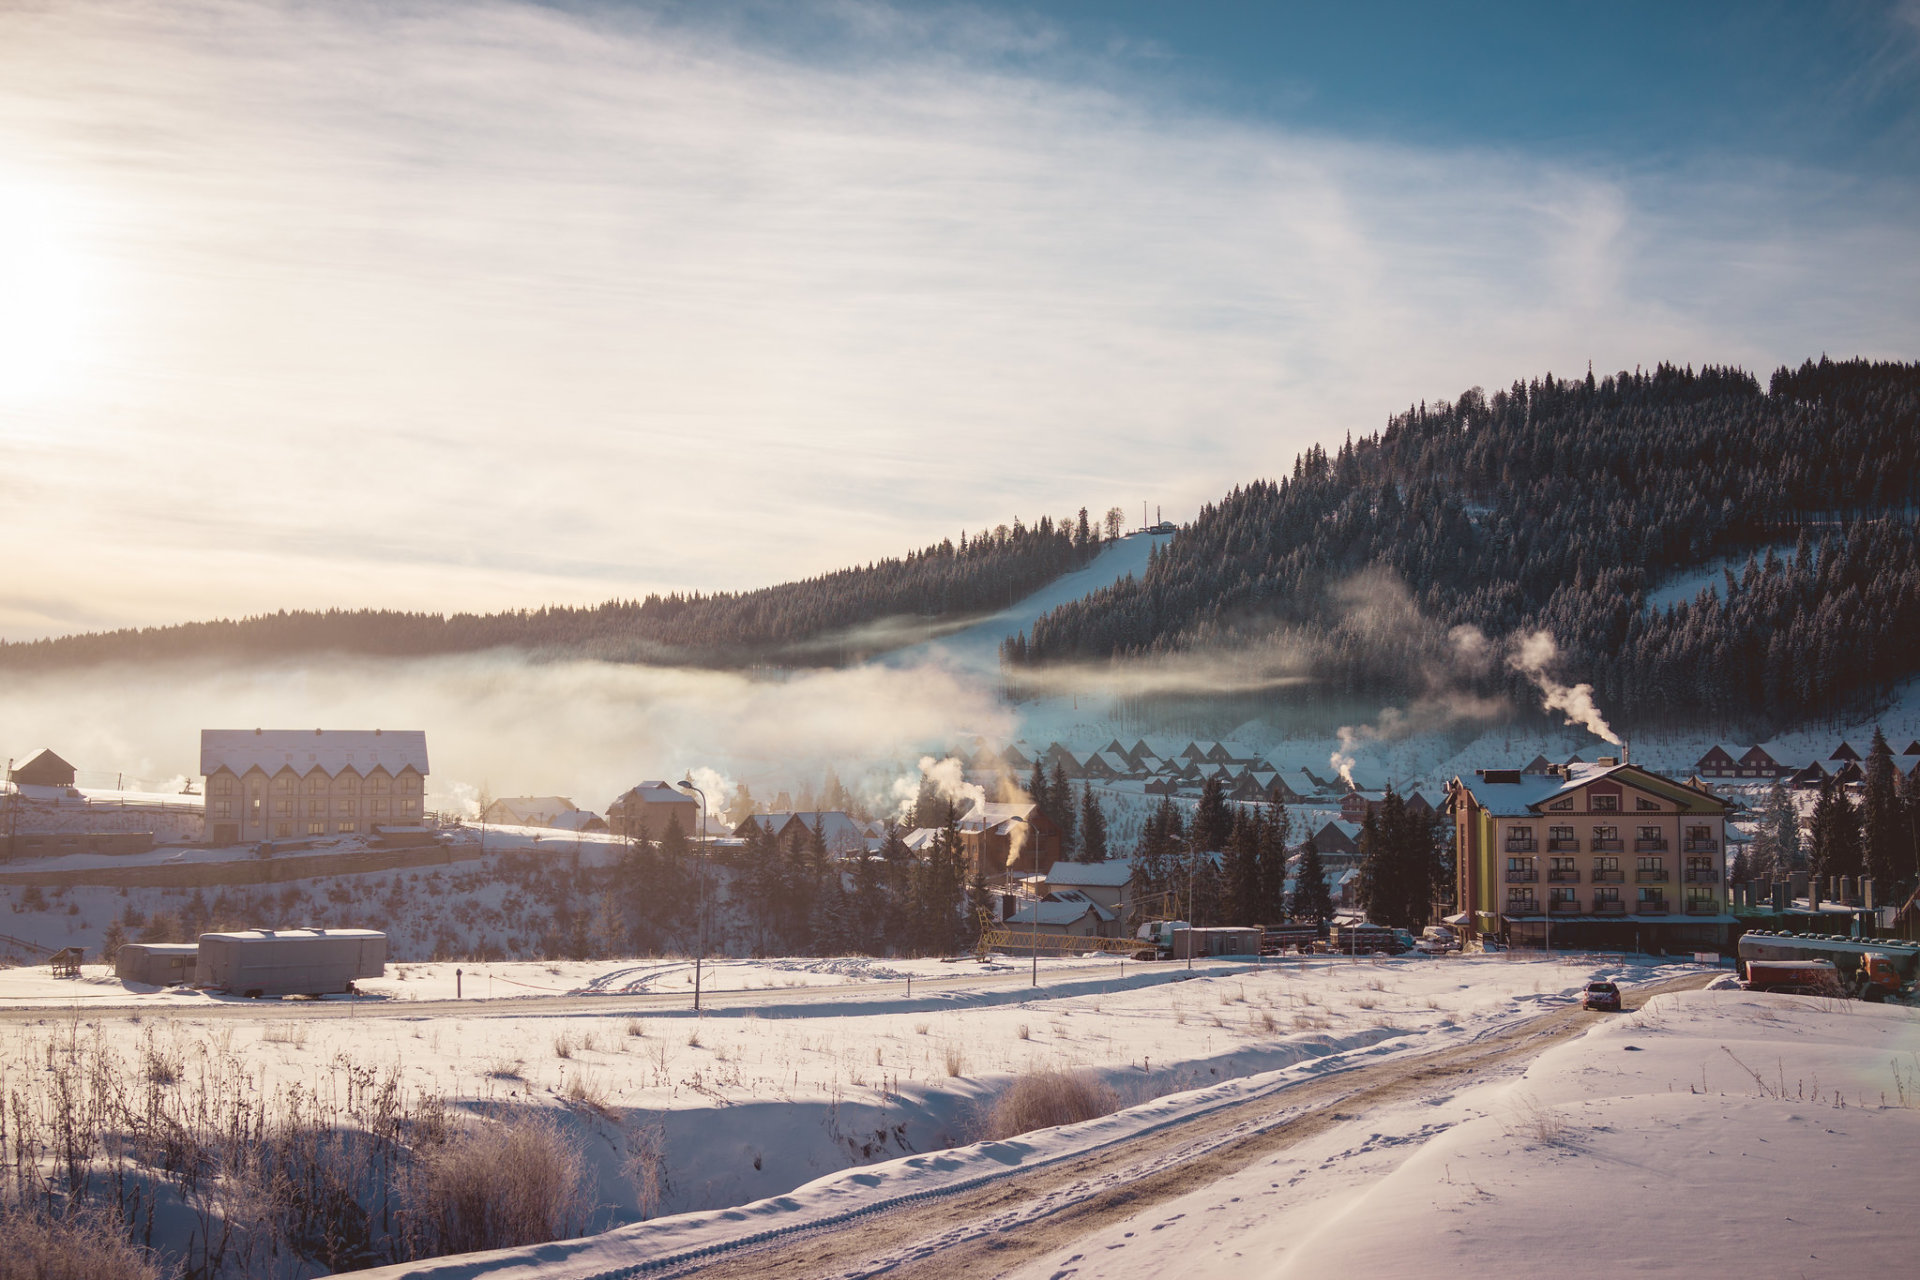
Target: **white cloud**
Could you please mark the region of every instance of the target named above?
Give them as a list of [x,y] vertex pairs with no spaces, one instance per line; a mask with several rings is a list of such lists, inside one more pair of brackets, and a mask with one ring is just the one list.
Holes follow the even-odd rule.
[[1010,517],[1151,500],[1180,515],[1238,481],[1283,469],[1306,442],[1375,427],[1397,406],[1527,374],[1674,360],[1771,363],[1821,351],[1911,355],[1920,326],[1915,233],[1887,192],[1821,190],[1794,172],[1665,175],[1583,170],[1522,155],[1362,144],[1190,112],[1042,25],[860,4],[816,11],[846,42],[809,62],[776,55],[751,31],[505,4],[308,7],[202,2],[0,13],[0,146],[10,173],[71,213],[64,241],[95,299],[80,369],[0,424],[0,537],[49,554],[15,558],[0,597],[0,635],[330,603],[445,608],[593,600],[659,586],[747,586],[820,571]]

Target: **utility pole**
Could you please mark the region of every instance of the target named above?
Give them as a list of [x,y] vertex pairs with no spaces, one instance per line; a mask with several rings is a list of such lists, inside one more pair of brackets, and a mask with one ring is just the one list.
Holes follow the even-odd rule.
[[700,847],[698,919],[697,926],[698,938],[695,961],[694,1012],[700,1012],[702,996],[702,967],[706,943],[707,905],[707,802],[703,791],[694,784],[689,776],[677,785],[680,790],[691,792],[700,798],[699,843]]

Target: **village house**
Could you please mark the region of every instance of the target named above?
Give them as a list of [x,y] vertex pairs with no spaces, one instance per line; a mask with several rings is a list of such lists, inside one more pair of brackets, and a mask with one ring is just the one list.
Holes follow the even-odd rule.
[[1044,889],[1049,892],[1068,890],[1077,891],[1117,917],[1123,917],[1132,871],[1131,863],[1122,859],[1101,862],[1085,863],[1066,861],[1055,862],[1044,875]]
[[75,784],[75,767],[49,749],[43,749],[24,763],[12,769],[8,780],[21,787],[72,788]]
[[692,838],[699,835],[700,805],[696,798],[679,790],[664,780],[651,780],[638,783],[608,805],[606,818],[610,832],[616,836],[631,839],[643,834],[656,841],[676,818],[682,832]]
[[591,811],[580,809],[567,797],[554,796],[538,797],[524,796],[495,799],[480,812],[479,821],[491,825],[511,825],[579,831],[606,831],[607,823]]
[[1087,938],[1117,936],[1116,915],[1079,891],[1068,889],[1056,891],[1038,899],[1003,898],[1002,912],[1004,921],[1015,928],[1041,935]]
[[199,768],[205,780],[206,830],[209,843],[215,846],[294,838],[367,833],[385,824],[418,824],[424,817],[424,785],[429,769],[424,731],[268,730],[202,730]]
[[1449,803],[1455,831],[1457,909],[1477,936],[1540,945],[1548,936],[1557,945],[1680,951],[1723,944],[1733,920],[1726,912],[1726,802],[1709,792],[1687,786],[1641,767],[1604,757],[1595,765],[1566,766],[1553,775],[1536,777],[1517,769],[1484,769],[1449,784]]
[[992,879],[1009,873],[1030,872],[1046,873],[1061,856],[1062,831],[1036,804],[978,804],[957,820],[970,873],[977,870]]

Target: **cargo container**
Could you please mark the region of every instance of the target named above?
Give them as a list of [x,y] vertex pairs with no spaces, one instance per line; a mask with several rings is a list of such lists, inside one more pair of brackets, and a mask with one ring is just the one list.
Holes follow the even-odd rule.
[[115,974],[120,980],[162,986],[189,983],[195,980],[198,947],[192,944],[128,943],[120,946],[115,954]]
[[354,929],[295,929],[287,930],[254,930],[200,935],[194,982],[247,996],[316,995],[350,992],[356,979],[384,976],[387,938],[383,932]]
[[1833,962],[1826,960],[1753,960],[1745,962],[1747,988],[1756,991],[1783,993],[1840,996],[1844,993],[1841,977]]

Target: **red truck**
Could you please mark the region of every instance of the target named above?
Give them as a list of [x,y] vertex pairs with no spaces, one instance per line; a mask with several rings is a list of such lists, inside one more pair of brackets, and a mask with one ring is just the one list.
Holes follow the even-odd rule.
[[1746,962],[1746,984],[1748,990],[1795,994],[1841,996],[1846,994],[1838,969],[1830,960],[1753,960]]

